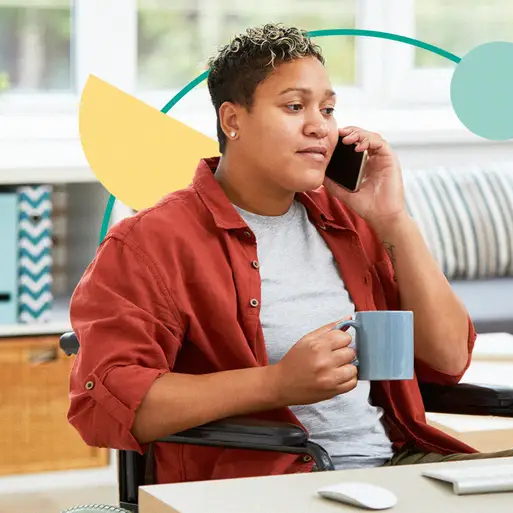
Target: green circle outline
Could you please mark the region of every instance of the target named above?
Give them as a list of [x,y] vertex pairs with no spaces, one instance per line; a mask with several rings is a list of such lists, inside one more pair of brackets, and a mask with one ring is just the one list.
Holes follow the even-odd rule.
[[[350,35],[379,38],[401,42],[413,46],[432,52],[450,60],[457,64],[461,61],[461,58],[441,48],[416,39],[392,33],[386,32],[362,29],[324,29],[306,32],[309,37],[322,37],[344,35]],[[208,77],[209,69],[198,76],[179,91],[161,110],[162,113],[167,114],[171,108],[195,87]],[[107,233],[109,223],[116,198],[111,194],[108,200],[104,214],[99,239],[100,245]]]

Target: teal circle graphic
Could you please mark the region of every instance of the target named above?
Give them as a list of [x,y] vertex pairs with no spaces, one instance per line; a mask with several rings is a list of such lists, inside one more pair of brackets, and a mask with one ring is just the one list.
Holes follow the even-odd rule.
[[456,67],[451,80],[451,101],[455,112],[460,120],[470,131],[484,138],[495,140],[505,140],[513,138],[513,43],[498,41],[479,45],[466,54]]
[[[495,118],[492,123],[489,116],[482,115],[472,116],[470,109],[474,97],[473,93],[468,93],[467,90],[476,91],[471,82],[482,73],[481,65],[485,62],[480,58],[473,58],[471,51],[466,57],[467,61],[459,73],[459,77],[451,82],[451,99],[453,103],[453,107],[463,124],[472,131],[479,135],[493,133],[494,137],[488,137],[494,139],[500,134],[502,139],[505,133],[513,132],[513,121],[511,115],[513,108],[513,99],[509,99],[503,106],[502,111],[494,112]],[[342,35],[353,36],[364,36],[396,41],[411,45],[437,54],[448,59],[457,64],[456,70],[460,69],[462,59],[454,54],[435,46],[416,39],[392,33],[361,29],[326,29],[306,32],[309,37],[338,36]],[[209,69],[190,82],[171,99],[160,111],[165,114],[188,93],[209,76]],[[104,213],[99,240],[100,245],[106,235],[113,208],[116,199],[111,193]],[[506,68],[508,63],[513,61],[513,52],[500,47],[501,51],[487,51],[488,58],[497,63],[502,59],[502,65]],[[490,83],[495,86],[494,80],[504,77],[505,73],[498,73],[495,66],[491,72],[487,85],[490,90],[500,90],[501,99],[506,89],[497,87],[489,88]],[[479,112],[485,112],[482,95],[473,107],[480,106]],[[509,87],[511,92],[513,86],[513,72],[509,72]],[[490,43],[481,47],[492,45],[499,45],[503,43]],[[493,124],[498,122],[499,128],[494,130]],[[513,137],[511,133],[507,138]],[[509,126],[509,131],[504,128]],[[483,93],[489,93],[486,89]],[[494,107],[497,102],[493,101]],[[456,101],[458,107],[454,106]]]

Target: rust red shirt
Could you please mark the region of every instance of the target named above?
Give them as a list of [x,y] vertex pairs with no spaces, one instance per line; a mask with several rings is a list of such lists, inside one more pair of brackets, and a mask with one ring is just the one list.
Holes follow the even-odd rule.
[[[214,176],[218,157],[200,161],[191,186],[166,196],[154,206],[120,222],[110,230],[75,290],[71,303],[71,322],[80,342],[80,349],[71,374],[69,420],[90,446],[145,451],[131,433],[135,411],[156,378],[167,372],[198,374],[268,365],[268,360],[259,318],[260,290],[259,270],[251,264],[258,259],[254,235],[230,203]],[[380,241],[365,222],[322,188],[297,195],[332,252],[357,310],[401,309],[391,263]],[[279,474],[311,470],[312,464],[301,456],[259,451],[157,443],[155,447],[157,482],[171,482]],[[415,442],[421,449],[445,453],[475,451],[427,424],[417,381],[451,384],[459,381],[461,376],[447,376],[417,360],[415,380],[373,382],[371,388],[372,402],[384,409],[389,434],[397,450],[406,442]],[[254,416],[300,424],[288,407]],[[476,332],[469,318],[468,368]]]

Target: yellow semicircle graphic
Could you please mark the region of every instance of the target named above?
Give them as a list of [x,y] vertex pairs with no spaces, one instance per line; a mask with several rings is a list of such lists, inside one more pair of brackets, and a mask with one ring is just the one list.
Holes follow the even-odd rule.
[[136,210],[140,210],[151,206],[168,193],[189,186],[200,158],[219,155],[217,141],[176,120],[95,76],[91,75],[88,79],[82,93],[79,111],[79,130],[84,154],[94,174],[106,189],[124,204]]

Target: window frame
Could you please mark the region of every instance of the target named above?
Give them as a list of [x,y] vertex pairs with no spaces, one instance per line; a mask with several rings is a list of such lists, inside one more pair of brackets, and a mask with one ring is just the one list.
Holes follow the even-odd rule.
[[[416,48],[412,45],[395,42],[387,42],[384,63],[388,71],[384,76],[383,83],[384,97],[389,107],[402,107],[428,105],[438,105],[451,108],[450,91],[450,83],[455,64],[450,68],[416,68],[415,63],[415,54]],[[415,21],[415,0],[388,0],[387,5],[387,18],[389,29],[388,31],[408,37],[416,38]]]
[[[74,90],[67,93],[48,93],[28,94],[20,93],[0,94],[0,109],[4,122],[0,130],[0,144],[4,138],[24,137],[27,132],[33,137],[45,139],[70,137],[60,132],[52,134],[46,129],[44,120],[57,116],[76,118],[81,91],[89,76],[93,74],[160,110],[180,90],[137,91],[137,0],[71,0],[73,31],[71,48]],[[362,118],[374,130],[411,140],[411,126],[405,126],[400,130],[393,119],[387,121],[383,115],[394,117],[394,111],[413,124],[414,140],[422,140],[423,134],[431,141],[440,139],[437,133],[442,127],[431,124],[433,119],[449,120],[450,129],[444,131],[444,136],[462,141],[475,141],[466,128],[456,122],[450,101],[450,80],[453,69],[415,68],[415,47],[406,44],[369,37],[356,37],[357,86],[335,86],[339,97],[336,117],[341,124]],[[377,3],[372,0],[356,0],[356,27],[388,32],[414,37],[415,0],[389,0]],[[191,118],[193,128],[212,134],[215,127],[205,127],[212,117],[203,111],[210,107],[206,101],[196,101],[198,90],[193,90],[169,114],[186,121]],[[21,128],[20,115],[26,122],[26,129]],[[437,108],[437,117],[427,110]],[[118,28],[113,37],[113,26]],[[35,117],[39,126],[33,126]]]

